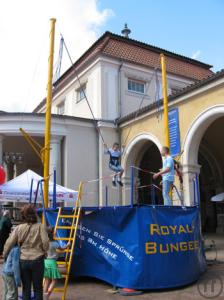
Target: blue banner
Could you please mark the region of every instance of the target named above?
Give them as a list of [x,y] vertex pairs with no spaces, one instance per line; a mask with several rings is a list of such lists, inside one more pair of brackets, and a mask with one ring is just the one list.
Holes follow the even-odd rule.
[[170,145],[170,152],[173,158],[174,157],[181,153],[180,137],[179,122],[179,117],[178,108],[174,108],[168,112],[169,131]]
[[[82,215],[77,236],[77,240],[72,269],[72,274],[76,276],[89,276],[97,278],[119,287],[125,287],[137,289],[155,289],[176,287],[188,284],[196,281],[205,269],[205,258],[202,248],[202,243],[200,231],[200,215],[198,207],[141,206],[132,208],[128,207],[104,208],[90,212],[84,211]],[[55,221],[56,213],[48,212],[48,219],[52,225]]]

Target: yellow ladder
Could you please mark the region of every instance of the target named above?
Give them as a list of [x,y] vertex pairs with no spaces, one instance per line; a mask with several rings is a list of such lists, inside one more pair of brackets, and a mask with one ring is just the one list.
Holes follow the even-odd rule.
[[[70,273],[74,250],[75,246],[76,239],[76,235],[79,221],[81,209],[81,200],[83,184],[81,182],[79,186],[78,197],[75,206],[73,210],[73,214],[64,213],[62,208],[59,208],[59,209],[55,226],[54,233],[54,240],[61,241],[67,241],[71,243],[71,245],[69,249],[64,249],[65,255],[65,260],[63,261],[59,261],[57,262],[59,269],[63,267],[65,268],[65,272],[62,272],[62,277],[64,281],[64,286],[60,288],[54,288],[54,293],[62,293],[62,295],[61,299],[64,300],[66,299],[66,296]],[[58,230],[69,230],[69,234],[68,237],[58,237],[57,232],[58,234]],[[71,220],[71,225],[65,226],[60,225],[60,220],[63,220],[61,219],[67,220]]]

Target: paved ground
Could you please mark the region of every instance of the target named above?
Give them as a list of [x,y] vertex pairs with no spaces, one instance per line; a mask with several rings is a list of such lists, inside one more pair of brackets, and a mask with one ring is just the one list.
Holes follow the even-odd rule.
[[[189,286],[179,289],[153,292],[149,291],[139,296],[129,297],[132,299],[141,300],[145,299],[162,300],[171,300],[210,299],[224,299],[224,236],[209,236],[206,244],[212,244],[211,240],[215,239],[217,254],[214,250],[207,252],[207,258],[209,259],[209,263],[207,271],[198,282]],[[112,294],[111,286],[108,285],[102,282],[90,279],[70,283],[66,300],[122,300],[128,298],[117,294]],[[53,295],[51,300],[59,300],[60,296]],[[2,281],[0,281],[0,296],[2,299]],[[212,260],[217,259],[216,263]],[[205,288],[207,283],[207,289]]]

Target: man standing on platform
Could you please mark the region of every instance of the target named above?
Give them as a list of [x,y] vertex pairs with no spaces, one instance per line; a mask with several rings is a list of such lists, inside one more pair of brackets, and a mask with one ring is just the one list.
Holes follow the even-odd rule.
[[160,176],[162,176],[162,189],[163,193],[164,205],[172,205],[172,200],[170,197],[170,193],[174,180],[174,176],[175,172],[174,167],[174,163],[173,159],[170,155],[169,152],[169,148],[165,146],[163,146],[161,152],[162,157],[163,161],[163,167],[161,171],[153,175],[153,179],[155,180],[156,179]]

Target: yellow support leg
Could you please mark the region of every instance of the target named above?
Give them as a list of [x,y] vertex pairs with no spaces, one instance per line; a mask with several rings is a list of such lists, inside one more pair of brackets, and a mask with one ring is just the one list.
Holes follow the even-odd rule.
[[[64,282],[64,286],[59,288],[55,288],[53,292],[57,293],[61,293],[61,300],[65,300],[66,298],[67,290],[69,281],[69,277],[70,273],[75,246],[77,231],[80,217],[81,209],[81,203],[83,187],[83,183],[81,182],[79,186],[78,197],[75,203],[75,206],[73,210],[73,214],[69,215],[68,213],[63,213],[62,208],[59,208],[54,231],[54,236],[55,240],[62,241],[70,241],[71,245],[69,249],[65,249],[64,251],[65,255],[65,259],[62,263],[62,261],[58,262],[59,269],[60,268],[64,268],[66,272],[62,274],[62,275]],[[58,230],[66,230],[64,229],[69,230],[69,233],[67,237],[59,237],[57,233],[58,233]],[[71,221],[71,224],[65,226],[61,224],[60,220],[63,220],[61,219],[66,219]]]
[[45,129],[45,143],[44,150],[45,148],[44,159],[44,180],[45,178],[44,185],[44,200],[45,208],[48,208],[48,204],[49,182],[49,176],[50,154],[50,149],[51,127],[51,117],[52,95],[52,85],[53,73],[54,51],[54,47],[55,29],[55,25],[56,19],[51,19],[50,43],[48,67],[48,75],[47,94],[46,105],[45,124],[46,122]]

